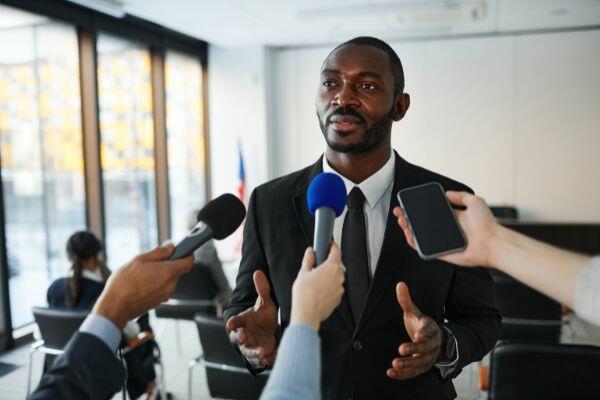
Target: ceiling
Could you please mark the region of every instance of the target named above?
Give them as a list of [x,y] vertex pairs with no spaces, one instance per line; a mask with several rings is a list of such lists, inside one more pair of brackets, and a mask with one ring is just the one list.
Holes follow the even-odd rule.
[[448,36],[475,33],[488,33],[525,30],[559,28],[594,25],[600,25],[600,0],[327,0],[84,0],[75,1],[109,6],[118,11],[128,13],[205,40],[212,44],[227,46],[242,45],[261,45],[284,46],[326,44],[338,42],[359,35],[372,35],[387,39],[397,39],[432,36]]

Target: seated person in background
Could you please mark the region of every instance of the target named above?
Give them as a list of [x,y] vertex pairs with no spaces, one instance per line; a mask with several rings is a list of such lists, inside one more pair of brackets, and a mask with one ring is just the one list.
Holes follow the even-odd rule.
[[[102,292],[111,273],[102,259],[102,242],[90,231],[79,231],[71,235],[67,242],[66,249],[68,258],[71,264],[71,272],[69,276],[57,279],[50,286],[47,291],[47,300],[50,308],[63,308],[82,311],[91,310]],[[131,398],[136,398],[145,392],[150,392],[155,385],[154,381],[156,377],[152,361],[155,345],[151,343],[145,343],[125,356],[129,371],[128,388]],[[135,340],[140,332],[144,331],[151,332],[148,314],[144,314],[135,321],[128,321],[122,332],[126,343]],[[44,370],[48,369],[54,357],[46,358]]]
[[69,276],[57,279],[49,287],[47,293],[48,305],[52,308],[67,308],[77,310],[90,310],[93,306],[103,289],[106,281],[110,275],[110,271],[102,261],[102,243],[94,234],[88,231],[79,231],[70,236],[67,242],[66,249],[68,258],[71,264],[71,272]]
[[[440,259],[449,263],[467,267],[480,266],[496,268],[574,310],[578,316],[600,327],[600,257],[591,257],[560,249],[533,239],[498,224],[484,200],[479,197],[463,192],[448,191],[446,195],[451,204],[467,208],[456,212],[458,220],[467,238],[468,245],[465,251],[444,256]],[[397,206],[393,211],[411,247],[415,248],[414,236],[401,209]]]
[[[229,304],[232,294],[232,289],[224,273],[222,264],[214,245],[214,241],[210,240],[199,248],[194,253],[194,264],[207,268],[211,278],[205,286],[199,289],[208,291],[206,298],[214,298],[223,309]],[[197,223],[197,215],[200,210],[194,210],[189,217],[189,229],[192,230]]]

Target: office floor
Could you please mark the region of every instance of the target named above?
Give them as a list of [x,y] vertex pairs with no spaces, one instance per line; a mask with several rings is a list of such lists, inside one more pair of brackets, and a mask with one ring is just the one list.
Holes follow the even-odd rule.
[[[177,324],[173,321],[153,319],[152,323],[156,331],[162,351],[166,374],[167,390],[173,394],[175,399],[188,399],[187,371],[188,361],[201,352],[196,329],[193,323],[184,321]],[[0,378],[0,400],[6,400],[25,399],[29,346],[27,345],[6,353],[0,356],[0,362],[16,364],[18,368]],[[574,317],[566,317],[567,324],[563,331],[562,342],[600,345],[600,329],[593,327]],[[469,400],[479,399],[481,395],[477,389],[476,370],[474,364],[462,372],[454,381],[460,399]],[[211,399],[206,383],[206,377],[202,366],[196,366],[193,371],[192,398],[200,400]],[[32,380],[34,386],[39,382],[42,366],[42,355],[37,353],[34,357]],[[113,399],[121,399],[120,393]],[[181,339],[179,342],[175,339],[178,335]]]

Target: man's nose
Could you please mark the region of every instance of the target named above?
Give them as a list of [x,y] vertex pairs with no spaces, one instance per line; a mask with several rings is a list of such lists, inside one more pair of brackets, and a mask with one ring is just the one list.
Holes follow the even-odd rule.
[[332,101],[332,105],[339,107],[346,107],[351,106],[355,108],[360,106],[360,102],[357,97],[355,92],[351,85],[343,84],[340,89]]

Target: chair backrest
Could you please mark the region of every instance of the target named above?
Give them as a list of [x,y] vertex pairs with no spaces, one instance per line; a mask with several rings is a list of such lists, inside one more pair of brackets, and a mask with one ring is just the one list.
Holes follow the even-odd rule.
[[524,285],[510,277],[495,270],[493,274],[496,302],[502,316],[502,325],[503,331],[502,340],[516,339],[535,340],[554,342],[559,342],[562,320],[561,305],[557,302],[537,291]]
[[506,341],[498,344],[492,352],[490,364],[490,383],[489,398],[496,400],[509,399],[513,400],[526,399],[597,399],[600,395],[600,377],[598,373],[598,367],[600,363],[600,347],[579,345],[556,344],[516,341]]
[[218,289],[208,267],[200,263],[194,263],[192,269],[187,273],[182,275],[179,279],[176,287],[170,298],[172,299],[183,300],[213,300],[219,294]]
[[519,216],[516,208],[512,206],[490,206],[490,209],[494,217],[505,220],[517,220]]
[[78,311],[62,309],[54,309],[38,307],[34,307],[32,311],[35,320],[40,329],[40,333],[47,347],[60,350],[65,346],[72,336],[77,330],[89,313],[89,311]]
[[216,305],[214,301],[218,294],[218,289],[208,267],[199,263],[195,263],[190,271],[179,278],[176,288],[168,301],[159,305],[155,310],[156,316],[160,318],[166,318],[192,320],[197,313],[207,313],[216,315],[217,311]]
[[226,332],[224,321],[214,316],[206,314],[197,314],[194,319],[198,330],[200,340],[204,354],[204,359],[209,362],[245,368],[241,355],[236,352],[231,343]]

